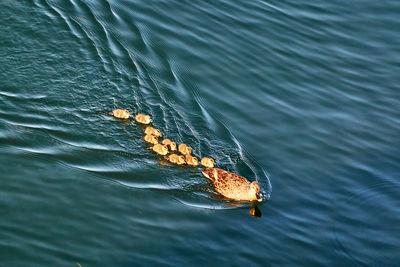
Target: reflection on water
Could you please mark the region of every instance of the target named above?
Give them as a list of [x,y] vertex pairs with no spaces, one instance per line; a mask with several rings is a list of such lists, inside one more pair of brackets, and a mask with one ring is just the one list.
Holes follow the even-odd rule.
[[253,206],[249,212],[249,214],[253,217],[257,218],[261,218],[262,215],[260,210],[259,209],[255,203],[254,208]]

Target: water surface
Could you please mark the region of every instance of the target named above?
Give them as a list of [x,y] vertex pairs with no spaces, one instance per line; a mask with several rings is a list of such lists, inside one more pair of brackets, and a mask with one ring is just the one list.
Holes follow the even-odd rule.
[[[343,265],[396,266],[400,260],[398,249],[400,245],[400,75],[400,3],[396,1],[332,1],[325,3],[298,1],[178,1],[2,0],[0,4],[0,168],[0,263],[6,266],[118,266],[147,265],[227,265],[278,266]],[[250,205],[221,199],[197,169],[162,164],[142,140],[143,128],[131,121],[125,122],[111,118],[106,113],[115,108],[128,108],[133,114],[143,112],[151,115],[155,126],[171,139],[189,144],[198,156],[210,156],[216,159],[218,166],[258,181],[262,187],[265,201],[258,206],[263,217],[255,218],[249,215]]]

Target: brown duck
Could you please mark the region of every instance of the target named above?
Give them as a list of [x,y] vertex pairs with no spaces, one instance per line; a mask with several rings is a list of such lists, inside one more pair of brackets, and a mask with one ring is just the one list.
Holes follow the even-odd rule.
[[259,194],[260,188],[258,182],[254,181],[250,183],[247,179],[243,177],[233,173],[221,169],[215,168],[206,168],[202,170],[202,174],[213,182],[217,192],[228,198],[237,200],[252,201],[263,201]]

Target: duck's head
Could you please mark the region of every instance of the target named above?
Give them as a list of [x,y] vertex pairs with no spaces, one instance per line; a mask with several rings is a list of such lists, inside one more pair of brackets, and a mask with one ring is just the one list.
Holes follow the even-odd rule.
[[260,187],[258,182],[254,181],[250,184],[250,190],[254,195],[256,200],[260,202],[262,201],[262,199],[260,195]]

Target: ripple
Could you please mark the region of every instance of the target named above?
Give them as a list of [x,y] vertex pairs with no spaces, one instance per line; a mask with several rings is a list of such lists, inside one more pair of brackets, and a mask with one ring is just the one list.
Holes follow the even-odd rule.
[[353,194],[342,203],[342,207],[335,218],[334,234],[334,238],[337,244],[337,250],[347,256],[349,260],[355,263],[363,265],[391,265],[400,260],[397,250],[399,246],[400,234],[400,209],[398,211],[400,195],[400,183],[396,182],[394,183],[386,182],[371,185]]
[[47,95],[38,95],[23,93],[16,93],[9,91],[10,89],[5,88],[0,91],[0,95],[11,99],[16,100],[16,99],[24,101],[25,100],[41,100],[47,97],[45,96]]
[[[116,16],[118,5],[114,11],[110,3],[104,7],[97,3],[87,3],[83,1],[69,1],[63,6],[57,1],[45,0],[34,3],[54,15],[67,25],[71,33],[83,44],[88,41],[96,51],[96,55],[110,76],[118,75],[129,85],[130,81],[129,71],[132,70],[137,73],[139,88],[124,89],[120,82],[112,81],[117,94],[123,93],[135,104],[131,109],[150,113],[155,121],[155,125],[165,131],[176,140],[187,143],[194,148],[195,154],[213,156],[222,167],[259,180],[267,200],[271,192],[271,186],[268,177],[263,169],[233,135],[220,115],[208,111],[204,113],[206,104],[198,90],[191,82],[191,77],[181,70],[178,63],[179,58],[172,55],[168,55],[162,50],[169,44],[161,38],[155,38],[149,24],[140,21],[130,22],[124,14]],[[44,131],[47,135],[60,144],[70,146],[75,150],[99,160],[97,153],[106,152],[119,153],[134,159],[133,168],[159,163],[154,159],[142,155],[138,149],[128,152],[134,146],[127,146],[123,134],[113,135],[114,139],[122,139],[116,143],[122,147],[104,144],[83,138],[79,134],[71,133],[78,123],[86,126],[90,123],[95,123],[100,127],[100,120],[91,116],[89,112],[78,106],[74,109],[68,108],[65,103],[63,112],[69,112],[69,116],[61,116],[54,111],[55,107],[42,105],[40,116],[27,116],[22,119],[17,113],[10,118],[4,119],[7,123],[36,130]],[[148,183],[129,181],[131,168],[125,168],[121,165],[110,166],[103,161],[76,163],[73,158],[47,146],[30,147],[24,146],[25,151],[47,154],[61,158],[61,161],[69,167],[94,173],[117,180],[124,177],[123,183],[135,187],[148,188],[169,188],[173,184],[186,187],[174,179],[166,179],[159,183],[150,182]],[[116,29],[120,26],[128,27],[135,35],[135,43],[139,45],[133,47],[128,43],[134,39],[124,39],[123,33],[119,34]],[[206,136],[212,136],[216,133],[223,139],[211,142]],[[209,34],[216,40],[220,40],[219,35],[203,29],[204,33]],[[17,98],[28,94],[10,94],[3,96]],[[80,128],[83,132],[95,135],[88,127]],[[239,23],[235,17],[227,13],[222,14]],[[197,38],[189,29],[184,32]],[[119,106],[117,99],[113,99],[115,107]],[[187,109],[196,110],[189,116]],[[91,102],[101,100],[96,95]],[[198,41],[205,41],[204,37],[198,36]],[[157,27],[163,27],[161,23],[155,22]],[[43,100],[43,95],[33,99]],[[214,131],[202,131],[208,128],[214,129]],[[196,179],[204,180],[199,174]],[[77,90],[71,90],[71,94],[75,94]],[[123,57],[130,58],[128,63]],[[184,103],[191,103],[196,106],[191,106]],[[101,128],[94,127],[99,132]],[[228,9],[235,9],[230,5]],[[200,115],[207,114],[207,118]]]
[[[144,111],[148,110],[162,128],[167,130],[176,140],[188,142],[201,156],[204,149],[208,155],[215,157],[222,165],[237,171],[242,170],[252,170],[252,176],[258,179],[263,178],[260,182],[265,189],[266,195],[270,195],[271,187],[268,177],[263,170],[259,174],[255,175],[261,167],[257,163],[253,164],[254,158],[245,159],[250,153],[243,151],[239,142],[228,129],[225,123],[221,123],[221,118],[212,123],[214,129],[221,130],[221,136],[225,131],[230,138],[227,142],[220,140],[217,145],[212,143],[200,133],[198,128],[193,123],[195,118],[188,118],[184,106],[179,107],[173,102],[183,95],[186,100],[197,104],[199,113],[205,104],[201,102],[201,96],[188,80],[191,78],[180,74],[181,70],[172,68],[179,65],[171,64],[168,58],[174,56],[164,55],[163,50],[167,44],[154,36],[148,26],[142,22],[129,23],[123,13],[116,17],[112,14],[119,11],[120,6],[116,4],[114,12],[110,5],[106,8],[99,8],[97,4],[72,1],[72,8],[59,8],[52,2],[48,3],[59,12],[61,16],[66,22],[73,21],[78,24],[81,30],[94,46],[104,66],[115,66],[111,69],[106,67],[107,73],[118,73],[126,77],[126,71],[120,72],[121,68],[113,63],[120,61],[122,69],[130,69],[120,59],[128,54],[137,73],[141,92],[135,90],[134,102],[138,104],[132,109]],[[144,44],[144,50],[132,50],[132,46],[128,45],[122,34],[116,39],[114,26],[115,22],[123,23],[125,27],[129,25],[137,37],[138,48],[140,48],[140,43]],[[61,135],[52,135],[58,140],[70,145],[105,150],[99,144],[75,142],[74,138]],[[173,99],[165,88],[171,86],[175,87],[179,88],[169,91],[178,93]],[[169,73],[171,81],[159,78],[163,72]],[[235,149],[225,149],[234,143]],[[110,12],[116,20],[114,21],[108,16]],[[236,23],[240,23],[234,17],[230,17]],[[196,115],[196,119],[205,119]],[[155,21],[157,27],[162,25]],[[192,34],[189,30],[184,34]],[[121,86],[115,85],[119,91]],[[237,166],[229,167],[232,163]],[[211,33],[205,29],[204,33]],[[211,127],[205,123],[204,127]],[[230,16],[227,12],[223,15]],[[235,8],[229,5],[229,9]],[[194,93],[195,98],[190,96]]]

